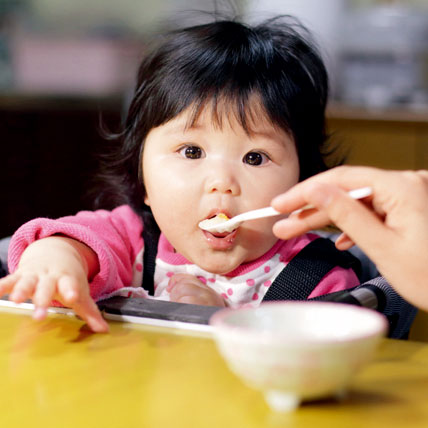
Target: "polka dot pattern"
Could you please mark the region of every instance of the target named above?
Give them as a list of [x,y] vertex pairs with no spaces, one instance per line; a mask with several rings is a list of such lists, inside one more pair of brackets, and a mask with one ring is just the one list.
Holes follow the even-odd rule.
[[[156,295],[169,301],[170,295],[166,292],[171,276],[178,274],[186,274],[191,275],[197,278],[208,287],[212,289],[227,302],[227,306],[232,308],[241,307],[248,305],[252,307],[257,307],[263,300],[265,294],[272,285],[276,276],[284,267],[280,260],[282,255],[281,252],[275,252],[270,259],[266,259],[261,263],[250,269],[245,268],[243,271],[232,275],[227,275],[215,274],[207,272],[195,265],[190,264],[182,265],[174,265],[162,260],[157,260],[156,270],[157,282]],[[283,256],[282,260],[286,260]],[[135,264],[134,271],[136,272]]]

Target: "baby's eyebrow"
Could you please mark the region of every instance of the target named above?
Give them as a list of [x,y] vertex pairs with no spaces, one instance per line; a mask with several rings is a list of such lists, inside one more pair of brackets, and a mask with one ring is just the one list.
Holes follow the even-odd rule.
[[274,139],[272,140],[278,139],[278,134],[280,133],[273,131],[275,130],[250,130],[250,136],[253,137],[258,137],[270,139]]
[[166,135],[181,134],[197,131],[203,130],[204,128],[203,126],[195,124],[189,127],[187,122],[181,122],[183,123],[178,123],[170,126],[164,131]]
[[281,145],[287,144],[288,141],[293,139],[291,137],[284,132],[276,131],[278,130],[272,129],[273,130],[267,129],[269,130],[251,130],[249,134],[251,139],[255,141],[258,139],[268,140],[269,141],[274,142]]

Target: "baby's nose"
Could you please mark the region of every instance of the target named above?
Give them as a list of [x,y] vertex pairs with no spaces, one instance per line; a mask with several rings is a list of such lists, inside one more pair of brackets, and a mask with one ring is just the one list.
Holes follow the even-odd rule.
[[222,167],[210,172],[209,176],[206,182],[206,191],[209,193],[214,193],[216,192],[234,195],[237,195],[239,192],[239,183],[235,173],[232,168],[226,167]]

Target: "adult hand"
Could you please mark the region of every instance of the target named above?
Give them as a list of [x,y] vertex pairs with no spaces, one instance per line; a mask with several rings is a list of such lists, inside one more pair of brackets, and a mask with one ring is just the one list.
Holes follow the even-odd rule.
[[195,276],[188,274],[175,274],[170,279],[167,290],[170,294],[170,300],[176,302],[201,305],[226,307],[225,303],[222,297],[213,290],[207,286]]
[[[312,204],[316,209],[305,211],[277,222],[272,231],[282,239],[288,239],[314,229],[333,223],[345,233],[336,244],[339,249],[347,249],[354,242],[375,262],[379,270],[402,296],[415,305],[428,310],[428,171],[390,171],[373,168],[344,166],[336,168],[307,179],[273,200],[271,205],[277,210],[285,213],[290,212],[307,204]],[[373,190],[373,195],[362,202],[354,200],[345,191],[369,185]]]

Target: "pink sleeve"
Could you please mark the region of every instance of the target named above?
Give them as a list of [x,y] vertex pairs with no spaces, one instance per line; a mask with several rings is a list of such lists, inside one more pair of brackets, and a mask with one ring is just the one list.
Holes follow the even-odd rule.
[[309,296],[308,298],[311,298],[334,292],[343,290],[354,287],[360,284],[358,277],[352,269],[346,269],[339,267],[334,267],[329,273],[325,275]]
[[136,257],[143,247],[142,231],[143,227],[142,220],[130,207],[123,205],[111,211],[102,210],[94,211],[83,211],[74,216],[63,217],[56,220],[41,218],[35,219],[25,224],[18,229],[13,236],[9,248],[9,269],[12,273],[17,267],[20,257],[27,246],[36,240],[57,234],[62,234],[82,242],[91,248],[98,256],[100,270],[90,284],[92,297],[96,300],[121,288],[130,285],[133,277],[133,266]]

